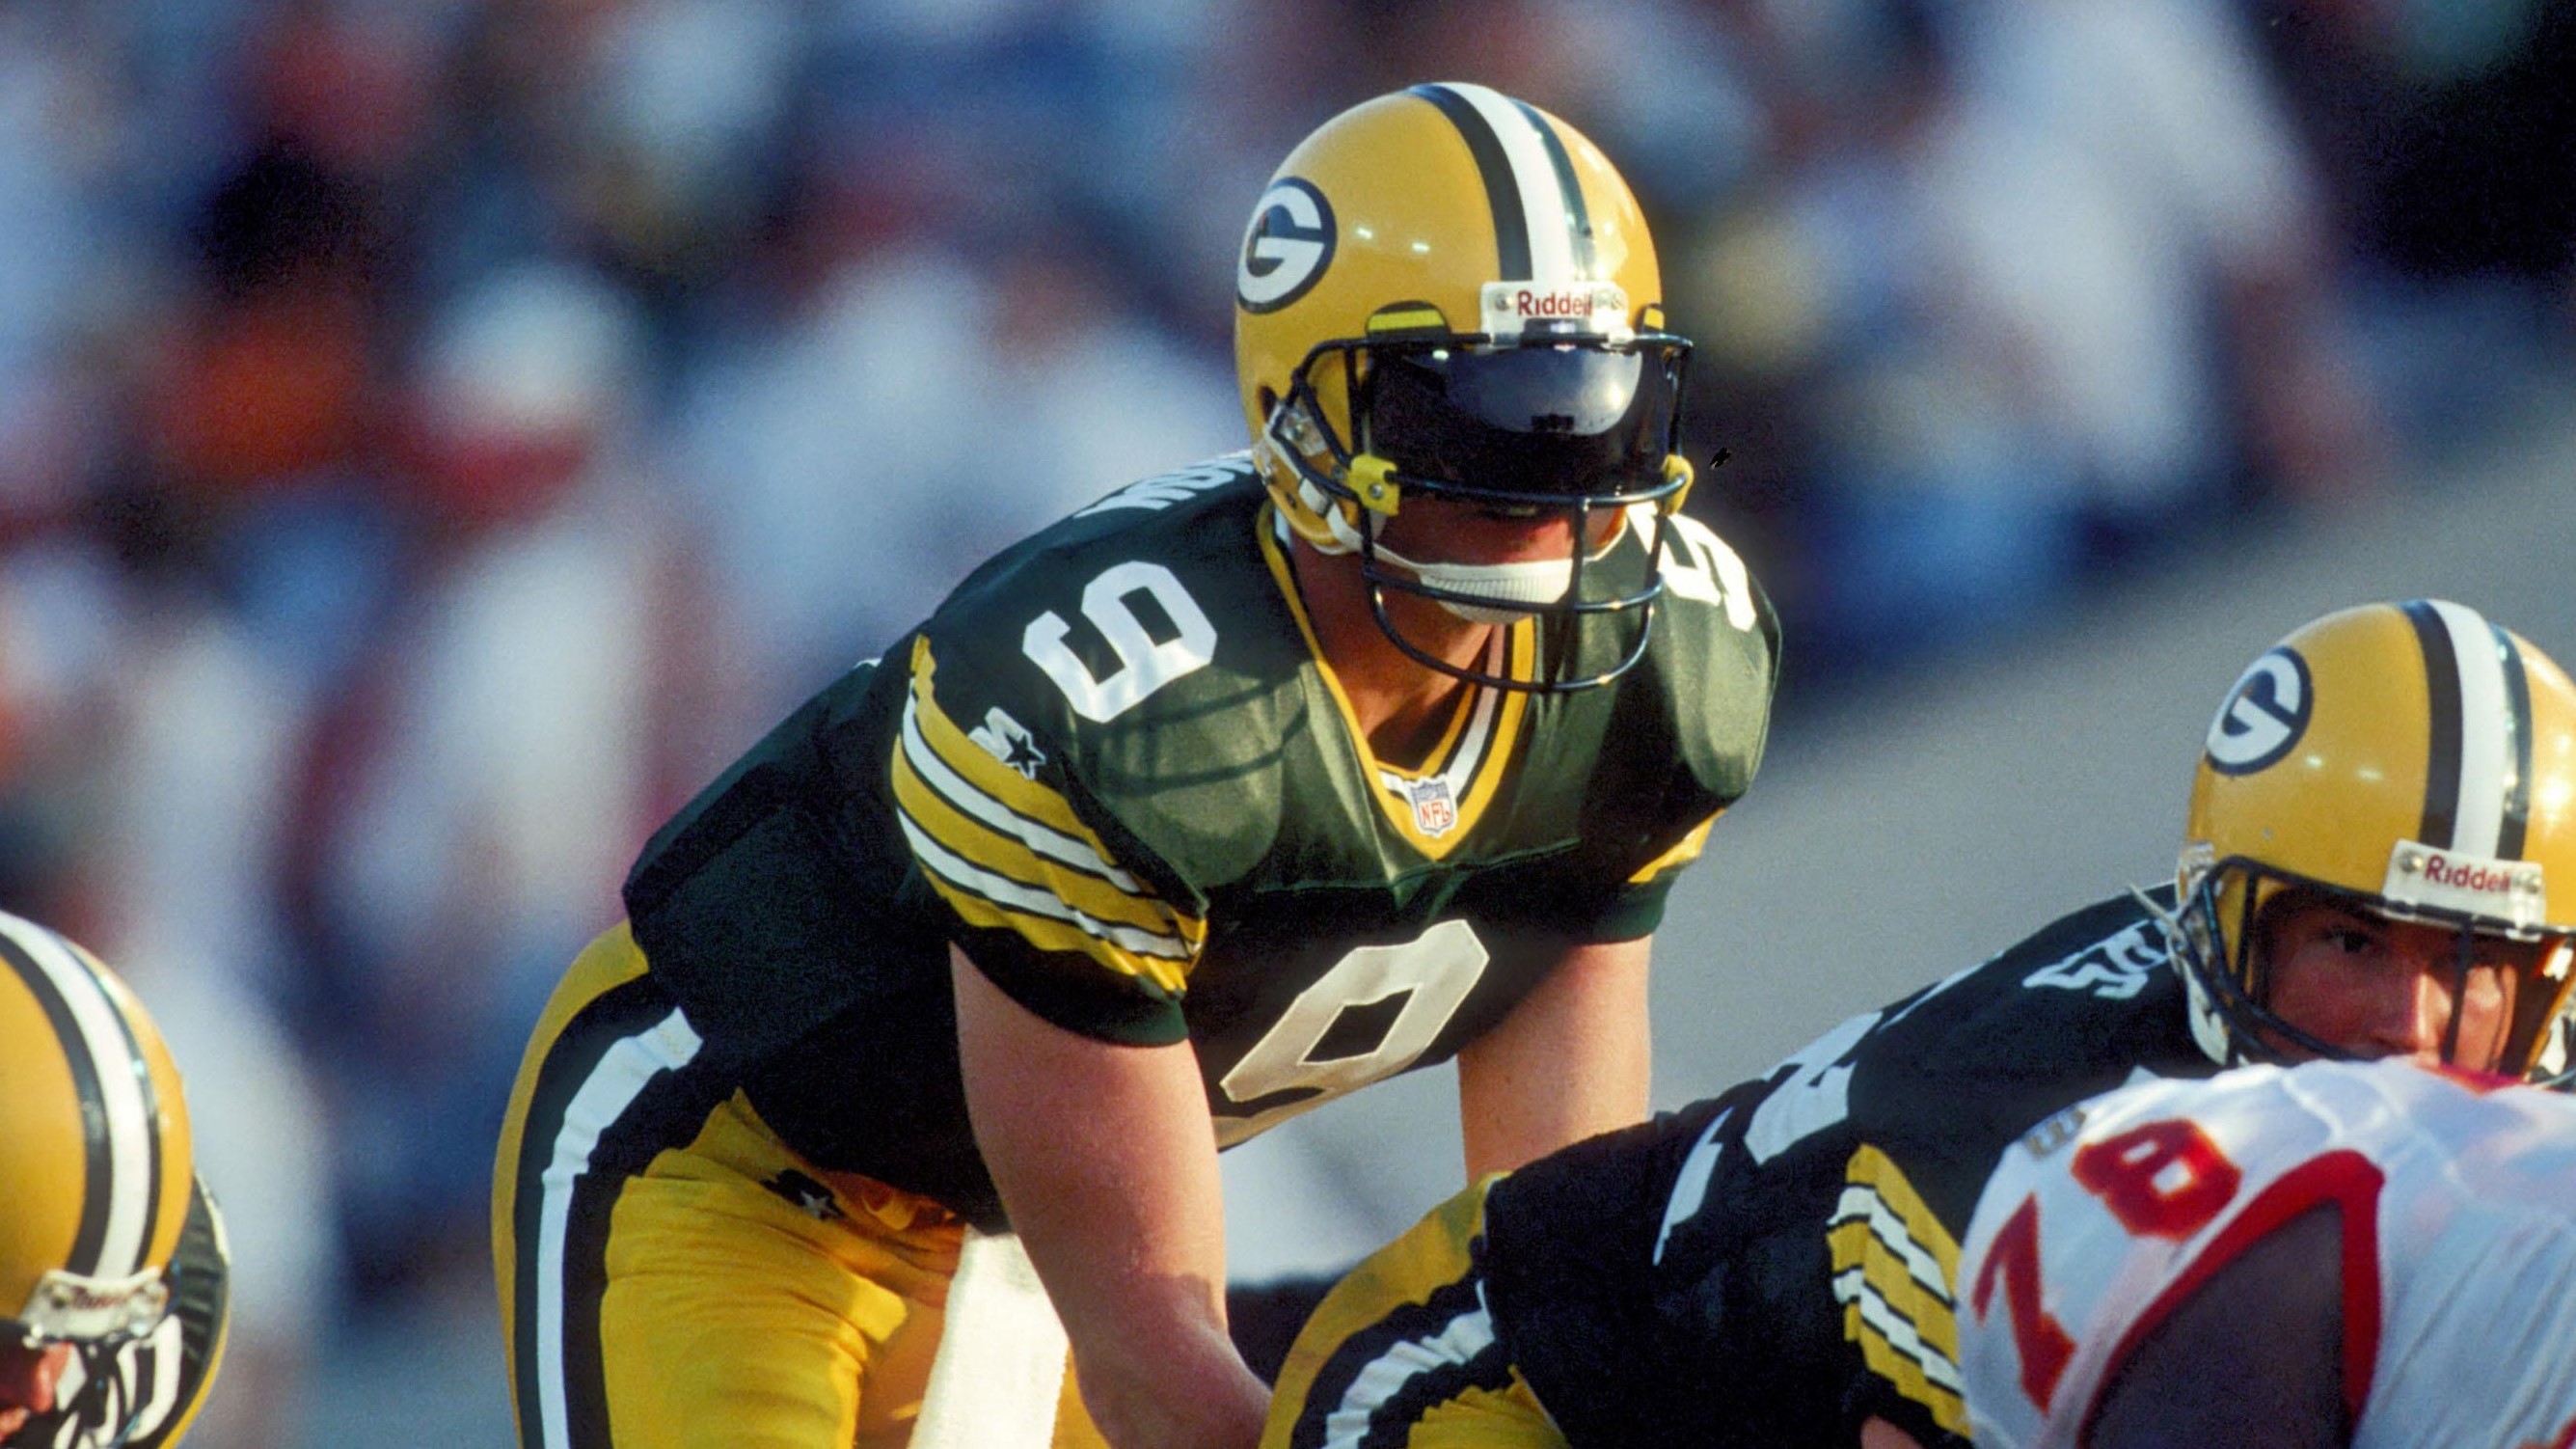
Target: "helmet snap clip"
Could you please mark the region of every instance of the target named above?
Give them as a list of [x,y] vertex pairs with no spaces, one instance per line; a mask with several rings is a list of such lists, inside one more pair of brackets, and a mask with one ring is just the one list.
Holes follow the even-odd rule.
[[1364,507],[1383,516],[1392,517],[1399,511],[1402,489],[1392,476],[1393,465],[1390,459],[1374,454],[1362,453],[1354,457],[1348,469],[1349,485]]

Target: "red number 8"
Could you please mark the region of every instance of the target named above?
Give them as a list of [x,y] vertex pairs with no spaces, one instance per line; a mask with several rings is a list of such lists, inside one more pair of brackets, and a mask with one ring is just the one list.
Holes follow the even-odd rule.
[[2099,1198],[2132,1233],[2181,1240],[2210,1222],[2234,1196],[2241,1183],[2241,1172],[2194,1122],[2176,1119],[2151,1122],[2081,1148],[2071,1162],[2075,1179]]

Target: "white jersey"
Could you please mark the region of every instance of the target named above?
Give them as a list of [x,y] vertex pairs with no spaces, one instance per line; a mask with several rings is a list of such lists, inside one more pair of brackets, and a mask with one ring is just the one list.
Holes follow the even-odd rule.
[[2569,1449],[2576,1444],[2576,1099],[2529,1087],[2477,1084],[2403,1063],[2321,1063],[2237,1070],[2206,1081],[2154,1081],[2098,1097],[2043,1124],[2009,1152],[1981,1195],[1961,1262],[1959,1332],[1969,1417],[1980,1449],[2076,1449],[2082,1427],[2127,1354],[2200,1282],[2307,1208],[2339,1203],[2344,1230],[2344,1391],[2356,1449]]

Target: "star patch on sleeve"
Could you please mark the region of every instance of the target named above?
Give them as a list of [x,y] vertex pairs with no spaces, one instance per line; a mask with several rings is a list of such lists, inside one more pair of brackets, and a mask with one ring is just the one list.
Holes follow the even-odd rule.
[[1023,778],[1033,780],[1047,759],[1028,730],[999,707],[988,708],[984,723],[968,732],[969,737],[999,761],[1018,772]]

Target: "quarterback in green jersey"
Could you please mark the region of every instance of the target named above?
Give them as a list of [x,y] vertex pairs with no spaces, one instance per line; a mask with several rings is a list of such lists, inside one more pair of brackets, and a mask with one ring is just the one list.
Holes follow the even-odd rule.
[[[1263,1449],[1392,1449],[1431,1444],[1489,1449],[1967,1449],[1959,1350],[1962,1324],[2011,1316],[2017,1333],[2049,1320],[2048,1286],[2023,1277],[1960,1282],[1961,1248],[1983,1184],[2018,1138],[2071,1132],[2064,1110],[2139,1076],[2198,1077],[2247,1060],[2392,1056],[2548,1081],[2567,1073],[2576,882],[2576,685],[2538,650],[2462,605],[2416,600],[2341,611],[2304,627],[2256,660],[2224,699],[2204,743],[2177,884],[2113,896],[2058,919],[1990,960],[1841,1024],[1757,1079],[1643,1125],[1603,1135],[1468,1189],[1354,1271],[1326,1296],[1288,1354]],[[2096,1190],[2160,1192],[2159,1164],[2144,1159]]]
[[1268,1396],[1228,1341],[1216,1152],[1329,1099],[1407,1070],[1455,1060],[1469,1173],[1497,1171],[1645,1114],[1647,947],[1674,879],[1759,765],[1779,659],[1770,607],[1731,550],[1680,508],[1693,472],[1678,450],[1686,341],[1666,329],[1652,244],[1632,194],[1598,149],[1562,121],[1477,85],[1423,85],[1345,111],[1289,155],[1255,206],[1237,272],[1238,363],[1253,448],[1115,492],[988,561],[882,658],[859,666],[798,709],[654,836],[627,881],[626,918],[578,960],[535,1030],[500,1145],[493,1223],[521,1437],[528,1446],[904,1444],[926,1397],[960,1253],[1013,1233],[1061,1318],[1055,1442],[1250,1447]]

